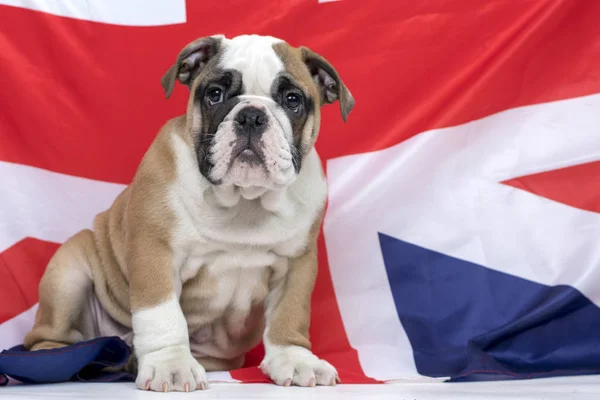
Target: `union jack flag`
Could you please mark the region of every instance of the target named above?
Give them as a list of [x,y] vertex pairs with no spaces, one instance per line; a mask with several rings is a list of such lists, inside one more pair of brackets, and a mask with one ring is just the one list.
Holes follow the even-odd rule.
[[[600,54],[599,1],[367,0],[320,1],[316,0],[257,1],[247,0],[101,0],[48,2],[40,0],[0,0],[0,350],[20,344],[34,320],[38,282],[50,257],[69,236],[91,225],[94,216],[106,208],[132,178],[139,161],[164,121],[184,111],[187,93],[180,89],[166,102],[159,81],[184,43],[205,35],[256,33],[280,37],[295,45],[306,45],[329,58],[352,91],[357,105],[346,125],[335,109],[325,109],[317,149],[323,159],[329,185],[328,207],[320,240],[320,270],[313,298],[311,336],[315,353],[336,366],[344,383],[379,382],[400,379],[442,379],[466,380],[600,373]],[[261,345],[249,354],[245,369],[208,376],[216,381],[269,382],[256,367],[264,354]]]

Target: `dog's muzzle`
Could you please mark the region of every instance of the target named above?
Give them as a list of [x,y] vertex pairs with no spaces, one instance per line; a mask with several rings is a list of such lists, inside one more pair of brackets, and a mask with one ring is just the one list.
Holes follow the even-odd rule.
[[264,111],[254,106],[247,106],[238,112],[234,119],[235,123],[235,132],[237,136],[236,155],[233,156],[241,161],[253,164],[262,162],[262,136],[268,125],[268,116]]
[[208,150],[213,166],[210,172],[210,178],[223,184],[231,184],[242,187],[257,186],[270,188],[283,186],[291,182],[295,175],[291,146],[288,141],[292,136],[291,125],[284,112],[280,110],[272,100],[260,98],[241,98],[239,103],[234,107],[219,125],[211,146]]

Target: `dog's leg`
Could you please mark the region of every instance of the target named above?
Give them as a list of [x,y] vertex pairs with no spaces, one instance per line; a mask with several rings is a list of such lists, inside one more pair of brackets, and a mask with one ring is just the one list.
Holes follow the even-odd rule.
[[91,339],[91,332],[86,332],[84,321],[89,316],[81,315],[88,303],[87,299],[93,288],[93,284],[90,263],[98,262],[96,252],[93,234],[90,230],[83,230],[66,241],[55,253],[49,262],[39,285],[39,303],[33,328],[25,337],[24,346],[30,350],[36,350],[63,347],[81,341]]
[[157,391],[190,391],[207,388],[205,369],[191,355],[187,323],[179,303],[179,291],[175,288],[179,284],[178,275],[172,265],[171,253],[167,243],[157,243],[151,239],[138,237],[131,245],[128,257],[133,333],[134,331],[133,345],[138,361],[138,372],[135,384],[141,389]]
[[302,386],[335,385],[339,380],[337,371],[332,365],[314,355],[310,349],[311,345],[308,336],[310,320],[310,304],[312,291],[314,287],[318,267],[316,234],[313,234],[306,253],[289,261],[288,270],[284,276],[278,278],[276,268],[267,301],[266,318],[267,323],[263,339],[265,350],[265,357],[261,364],[261,370],[277,384],[286,386],[295,385]]

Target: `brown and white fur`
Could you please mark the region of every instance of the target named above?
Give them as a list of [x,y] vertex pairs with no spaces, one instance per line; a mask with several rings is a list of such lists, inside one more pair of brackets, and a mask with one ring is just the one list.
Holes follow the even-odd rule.
[[324,58],[305,47],[293,47],[279,39],[248,34],[230,39],[217,35],[195,40],[182,49],[175,63],[161,79],[168,98],[177,80],[191,89],[186,114],[167,121],[146,153],[131,184],[118,196],[111,207],[96,217],[93,229],[80,231],[59,248],[48,265],[39,287],[39,305],[34,326],[25,339],[25,347],[32,350],[55,348],[100,336],[118,335],[134,347],[131,368],[137,375],[137,387],[157,391],[191,391],[207,387],[205,371],[234,369],[243,366],[244,354],[263,340],[266,354],[260,368],[278,385],[334,385],[339,378],[334,366],[312,354],[308,336],[311,296],[317,272],[317,240],[325,206],[327,188],[320,160],[313,146],[319,131],[321,105],[339,101],[344,121],[355,101],[335,70]]

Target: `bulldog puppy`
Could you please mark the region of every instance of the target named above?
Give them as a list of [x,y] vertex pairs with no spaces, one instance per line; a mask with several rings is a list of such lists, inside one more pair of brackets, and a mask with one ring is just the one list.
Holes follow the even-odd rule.
[[260,369],[278,385],[291,386],[333,385],[339,380],[335,367],[313,355],[308,337],[311,295],[317,272],[317,240],[325,206],[327,188],[321,163],[314,146],[320,127],[320,109],[324,104],[339,102],[344,122],[355,101],[333,66],[324,58],[305,47],[294,47],[274,37],[247,35],[231,38],[219,35],[197,39],[184,47],[161,81],[168,99],[177,80],[191,90],[185,114],[167,121],[142,159],[132,183],[119,195],[109,209],[96,216],[92,230],[82,230],[62,245],[51,259],[39,286],[39,305],[34,326],[24,339],[27,350],[55,348],[102,336],[119,336],[133,347],[131,370],[137,374],[136,387],[156,391],[191,391],[207,388],[206,371],[237,369],[244,364],[244,354],[263,340],[266,353]]

